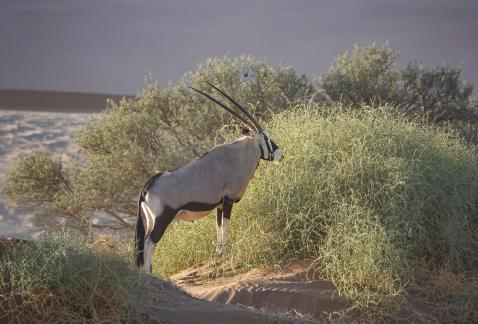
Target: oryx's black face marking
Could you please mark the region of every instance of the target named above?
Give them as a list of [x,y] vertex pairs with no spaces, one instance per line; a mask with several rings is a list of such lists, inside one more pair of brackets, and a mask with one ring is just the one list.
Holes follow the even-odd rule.
[[259,145],[261,159],[269,161],[273,161],[277,163],[281,161],[284,157],[282,151],[275,142],[271,140],[270,136],[267,131],[255,132],[245,127],[241,129],[241,133],[246,136],[251,136],[249,137],[255,138]]
[[260,144],[261,154],[261,158],[265,160],[272,161],[278,163],[284,158],[282,150],[280,149],[274,141],[270,139],[270,136],[267,131],[262,131],[258,133],[261,138]]

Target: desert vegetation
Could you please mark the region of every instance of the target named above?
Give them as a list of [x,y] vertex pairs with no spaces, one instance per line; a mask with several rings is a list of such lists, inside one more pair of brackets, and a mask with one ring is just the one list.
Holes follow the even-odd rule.
[[88,236],[108,230],[131,232],[137,210],[136,197],[144,182],[158,170],[172,169],[200,156],[212,146],[236,138],[238,125],[210,103],[188,89],[189,85],[207,91],[211,90],[203,81],[208,80],[218,85],[251,109],[268,127],[275,140],[285,151],[287,158],[281,166],[260,165],[243,200],[234,208],[227,254],[220,258],[214,256],[215,230],[213,217],[207,217],[194,224],[173,223],[156,251],[154,270],[159,276],[167,276],[198,263],[208,263],[212,270],[209,275],[226,275],[257,267],[281,267],[294,259],[311,260],[313,269],[336,284],[340,293],[351,300],[351,307],[374,319],[385,318],[397,313],[409,296],[432,303],[437,311],[429,320],[477,320],[476,269],[478,253],[478,170],[476,150],[477,101],[472,98],[472,86],[460,79],[460,69],[443,65],[431,68],[424,67],[418,62],[411,62],[402,70],[395,65],[398,54],[387,46],[371,45],[354,49],[337,57],[325,74],[311,77],[300,75],[290,67],[270,65],[251,56],[212,58],[200,64],[195,72],[188,73],[177,83],[161,89],[151,80],[137,97],[109,103],[104,112],[81,129],[76,140],[83,153],[82,160],[65,165],[54,156],[36,152],[12,166],[2,192],[13,207],[37,207],[39,220],[52,225],[66,226]]
[[27,241],[15,244],[1,241],[0,284],[0,321],[11,323],[31,323],[35,322],[50,323],[84,323],[88,322],[101,323],[140,322],[142,318],[137,303],[146,286],[146,280],[130,262],[131,255],[126,244],[117,244],[113,239],[89,240],[79,238],[67,233],[57,233],[49,237],[45,237],[34,242]]
[[[298,106],[273,118],[268,128],[287,153],[287,162],[280,166],[261,165],[248,189],[248,194],[236,208],[232,217],[229,252],[219,260],[214,257],[214,219],[205,219],[193,224],[175,223],[166,235],[157,252],[155,267],[160,275],[166,276],[197,263],[212,261],[218,274],[241,271],[252,267],[284,264],[293,259],[312,259],[314,269],[333,281],[344,295],[355,301],[357,307],[374,308],[378,306],[398,307],[402,299],[396,297],[409,293],[420,281],[433,282],[433,277],[443,272],[452,274],[471,271],[477,260],[476,248],[478,176],[478,167],[475,153],[454,134],[437,130],[421,121],[410,121],[389,107],[375,108],[365,107],[352,111],[336,107],[332,113],[328,108],[312,104]],[[465,289],[457,298],[466,305],[461,314],[466,320],[476,315],[472,306],[476,302],[473,291]]]

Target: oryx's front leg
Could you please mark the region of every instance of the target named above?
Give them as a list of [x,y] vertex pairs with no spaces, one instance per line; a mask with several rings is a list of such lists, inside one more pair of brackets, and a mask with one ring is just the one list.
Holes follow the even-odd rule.
[[223,208],[217,208],[217,244],[216,253],[221,256],[225,251],[227,232],[232,210],[232,208],[234,201],[224,196],[223,203]]

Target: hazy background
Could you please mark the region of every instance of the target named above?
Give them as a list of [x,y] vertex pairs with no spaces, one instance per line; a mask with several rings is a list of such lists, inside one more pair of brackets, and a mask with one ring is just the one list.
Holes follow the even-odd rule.
[[293,66],[297,71],[311,75],[325,72],[333,57],[352,47],[354,43],[365,44],[376,42],[382,45],[387,39],[392,47],[401,51],[400,64],[404,65],[409,59],[419,59],[431,65],[441,62],[454,66],[463,64],[463,79],[478,84],[478,47],[477,43],[478,19],[478,1],[454,0],[397,0],[393,1],[373,0],[332,0],[176,0],[172,1],[138,0],[0,0],[0,89],[21,89],[77,91],[133,94],[142,88],[144,77],[148,72],[163,85],[169,80],[175,81],[188,70],[194,69],[197,63],[210,56],[237,55],[247,52],[259,58],[267,58],[273,64],[282,63]]

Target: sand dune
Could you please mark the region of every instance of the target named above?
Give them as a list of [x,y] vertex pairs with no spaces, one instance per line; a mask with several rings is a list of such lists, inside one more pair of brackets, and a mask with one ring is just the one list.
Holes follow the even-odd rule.
[[150,296],[153,298],[149,300],[146,312],[151,315],[152,322],[177,324],[190,323],[204,324],[213,323],[244,324],[287,323],[308,323],[309,321],[283,315],[274,315],[263,311],[259,311],[239,305],[227,305],[214,301],[209,301],[197,298],[186,293],[186,292],[172,284],[156,278],[152,278],[152,282]]
[[[73,114],[15,111],[0,111],[0,187],[4,182],[6,173],[13,163],[25,155],[38,150],[54,153],[65,162],[79,155],[79,149],[73,142],[75,131],[86,121],[95,115],[89,114]],[[21,211],[11,212],[6,208],[4,200],[0,198],[0,235],[27,238],[35,237],[41,230],[30,221],[31,211]]]
[[189,269],[172,277],[171,280],[195,297],[225,304],[237,304],[260,309],[301,314],[319,321],[325,320],[328,314],[345,309],[347,305],[347,301],[337,295],[335,286],[329,281],[317,278],[313,274],[308,272],[308,263],[290,265],[283,273],[266,273],[262,271],[255,270],[237,276],[209,281],[201,279],[199,275],[205,269],[197,268]]
[[107,99],[119,100],[123,97],[132,97],[129,95],[107,94],[91,93],[67,92],[47,91],[18,90],[0,90],[0,109],[11,110],[51,112],[88,113],[100,112],[105,108]]

